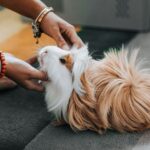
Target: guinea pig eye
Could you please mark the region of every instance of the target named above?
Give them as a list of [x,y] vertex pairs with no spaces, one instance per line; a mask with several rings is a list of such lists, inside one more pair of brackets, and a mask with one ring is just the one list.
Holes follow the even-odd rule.
[[43,52],[46,54],[49,52],[47,50]]
[[62,64],[65,64],[66,62],[65,58],[61,58],[59,59]]

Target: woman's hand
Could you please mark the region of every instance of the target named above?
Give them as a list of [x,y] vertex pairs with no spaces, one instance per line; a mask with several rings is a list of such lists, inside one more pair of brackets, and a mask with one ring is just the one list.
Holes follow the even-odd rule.
[[[6,71],[6,76],[13,80],[17,83],[26,88],[30,90],[43,91],[44,89],[42,85],[38,84],[38,80],[47,80],[46,74],[38,70],[33,67],[28,63],[13,56],[13,55],[6,53],[5,52],[6,66],[7,70]],[[32,62],[32,63],[37,59],[33,59],[29,61]]]
[[41,26],[40,26],[43,32],[55,39],[56,42],[58,46],[64,49],[69,49],[69,46],[75,45],[76,46],[79,48],[79,47],[83,46],[83,42],[82,41],[78,36],[75,30],[74,26],[73,26],[55,14],[56,13],[51,12],[47,14],[43,19],[41,23]]

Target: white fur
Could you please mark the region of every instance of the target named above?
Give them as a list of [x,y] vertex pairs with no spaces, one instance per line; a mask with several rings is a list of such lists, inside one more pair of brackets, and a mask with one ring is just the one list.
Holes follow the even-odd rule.
[[80,96],[84,94],[85,93],[83,88],[82,85],[80,78],[83,73],[87,68],[91,59],[90,55],[89,57],[88,47],[86,46],[83,47],[79,50],[78,50],[75,48],[72,49],[72,53],[74,57],[73,56],[74,60],[74,64],[72,72],[73,74],[74,79],[73,86],[73,87],[77,94],[81,95]]
[[[53,112],[57,119],[61,118],[62,115],[66,122],[67,121],[67,117],[66,111],[67,113],[67,108],[71,94],[72,94],[73,89],[80,95],[84,93],[84,90],[80,81],[81,74],[85,71],[86,67],[87,68],[90,57],[88,55],[88,50],[86,46],[78,50],[78,49],[74,47],[71,51],[66,51],[59,48],[55,46],[48,46],[43,48],[42,48],[39,53],[39,62],[42,70],[46,72],[47,72],[50,81],[49,81],[45,83],[46,93],[45,100],[46,98],[47,107],[48,111],[49,111]],[[64,56],[69,54],[72,55],[74,64],[72,70],[72,72],[68,70],[66,66],[60,63],[59,59]]]

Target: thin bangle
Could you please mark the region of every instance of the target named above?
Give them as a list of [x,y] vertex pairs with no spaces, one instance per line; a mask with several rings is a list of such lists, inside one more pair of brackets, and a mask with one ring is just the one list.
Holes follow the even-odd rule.
[[42,33],[40,29],[40,24],[45,16],[50,12],[53,12],[55,10],[51,7],[47,8],[44,8],[39,14],[35,20],[35,21],[32,22],[32,26],[34,38],[36,38],[37,39],[36,43],[38,44],[38,38],[40,38]]
[[39,18],[47,8],[44,8],[39,14],[36,18],[35,21],[37,23]]
[[5,75],[6,69],[6,62],[5,57],[3,53],[3,52],[0,51],[0,78],[1,78]]
[[51,7],[47,7],[49,8],[44,8],[40,13],[35,20],[35,23],[41,23],[43,19],[49,12],[53,12],[55,10]]
[[38,22],[39,23],[41,23],[43,19],[48,13],[53,11],[53,9],[49,9],[51,8],[48,9],[42,13],[43,14],[39,17]]

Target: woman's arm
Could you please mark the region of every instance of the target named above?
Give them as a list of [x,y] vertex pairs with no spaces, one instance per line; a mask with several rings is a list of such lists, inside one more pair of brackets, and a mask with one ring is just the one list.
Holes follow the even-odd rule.
[[[69,46],[75,45],[78,47],[84,46],[83,45],[83,43],[76,33],[75,28],[70,24],[58,16],[54,13],[53,12],[49,12],[43,19],[40,26],[43,32],[55,39],[56,42],[58,46],[64,49],[69,49],[68,45]],[[30,18],[35,19],[39,14],[46,6],[44,3],[39,0],[0,0],[0,5],[1,5],[19,13]]]
[[2,5],[2,6],[10,9],[20,14],[30,18],[33,19],[35,19],[39,14],[46,6],[44,3],[39,0],[0,0],[0,5]]

